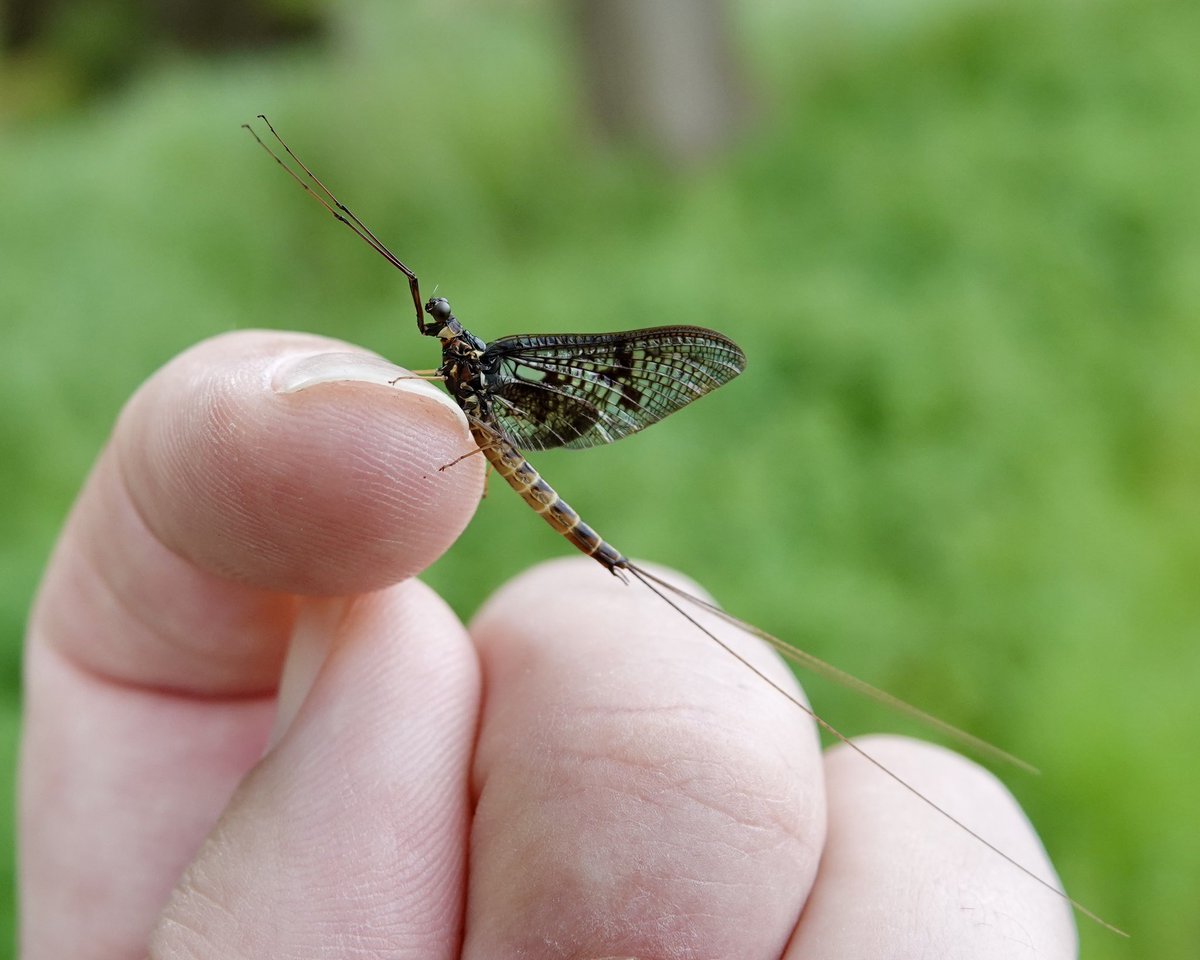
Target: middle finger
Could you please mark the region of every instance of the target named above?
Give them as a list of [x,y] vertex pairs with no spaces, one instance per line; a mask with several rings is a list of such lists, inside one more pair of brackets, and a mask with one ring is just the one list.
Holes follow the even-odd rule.
[[[472,628],[485,670],[485,705],[474,771],[477,804],[473,829],[465,956],[727,956],[773,958],[781,955],[810,888],[824,837],[824,800],[818,739],[807,717],[640,584],[623,585],[584,559],[546,563],[508,585],[480,614]],[[772,653],[710,615],[704,623],[779,682],[794,690],[794,680]]]

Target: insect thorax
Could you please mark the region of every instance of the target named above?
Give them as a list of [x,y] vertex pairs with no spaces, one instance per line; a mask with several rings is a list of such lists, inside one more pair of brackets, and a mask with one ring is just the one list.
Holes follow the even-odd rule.
[[439,371],[445,378],[447,388],[458,403],[465,408],[469,405],[477,406],[480,395],[486,393],[487,387],[484,359],[485,343],[455,322],[456,329],[451,335],[442,337],[442,364]]

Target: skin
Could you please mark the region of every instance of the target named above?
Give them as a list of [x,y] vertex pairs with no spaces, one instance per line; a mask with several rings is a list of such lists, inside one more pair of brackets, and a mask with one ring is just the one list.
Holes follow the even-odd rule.
[[[1075,927],[1065,906],[842,748],[821,756],[810,720],[641,588],[624,586],[584,557],[553,561],[518,576],[487,603],[468,630],[416,575],[452,545],[479,503],[485,463],[476,455],[441,473],[438,468],[472,449],[464,418],[424,383],[386,383],[400,371],[346,344],[308,336],[246,331],[203,342],[160,370],[132,397],[78,499],[51,559],[30,621],[20,785],[23,960],[146,958],[569,958],[1074,957]],[[1026,864],[1053,877],[1035,834],[1008,793],[989,775],[959,756],[915,741],[877,737],[862,745]],[[772,654],[724,626],[721,634],[781,682],[793,682]],[[550,538],[531,515],[529,535]]]

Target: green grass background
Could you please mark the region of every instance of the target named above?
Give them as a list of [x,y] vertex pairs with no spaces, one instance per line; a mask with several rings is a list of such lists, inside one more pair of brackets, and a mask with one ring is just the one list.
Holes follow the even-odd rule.
[[[1128,944],[1082,922],[1084,956],[1191,957],[1200,938],[1200,776],[1197,771],[1200,487],[1200,72],[1194,67],[1200,8],[1188,1],[845,4],[765,1],[739,6],[739,43],[760,96],[756,123],[736,151],[707,169],[673,177],[637,154],[597,148],[582,114],[571,39],[549,3],[341,5],[330,43],[209,61],[164,58],[123,91],[74,111],[0,116],[0,318],[4,356],[0,400],[0,764],[15,770],[21,635],[28,605],[59,524],[124,399],[163,361],[204,337],[241,327],[285,327],[348,338],[417,368],[436,364],[434,346],[416,335],[401,278],[303,198],[238,127],[257,112],[268,112],[304,156],[480,336],[699,322],[733,335],[750,357],[744,377],[658,428],[606,449],[539,456],[538,465],[594,525],[626,552],[688,570],[733,611],[1041,765],[1042,778],[1003,774],[1040,829],[1070,891],[1137,938]],[[496,485],[469,530],[427,577],[467,616],[495,586],[527,565],[569,549]],[[810,684],[817,708],[850,733],[910,727],[842,690]],[[12,798],[5,790],[0,811],[0,944],[13,939]]]

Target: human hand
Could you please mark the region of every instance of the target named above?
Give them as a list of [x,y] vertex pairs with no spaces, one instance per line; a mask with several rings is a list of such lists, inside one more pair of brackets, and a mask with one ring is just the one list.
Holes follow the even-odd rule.
[[[809,720],[654,597],[581,558],[542,565],[502,589],[466,629],[416,575],[453,543],[479,502],[483,458],[437,470],[472,448],[462,416],[425,384],[390,381],[397,370],[333,340],[275,333],[236,333],[199,344],[158,373],[130,401],[74,508],[49,566],[30,622],[20,795],[23,960],[140,958],[555,957],[834,957],[1074,955],[1074,927],[1065,906],[843,749],[822,758]],[[869,750],[895,770],[986,829],[1000,848],[1049,873],[1038,840],[1007,793],[988,775],[951,753],[898,738],[870,738]],[[714,627],[783,683],[793,682],[772,655],[729,627]]]

